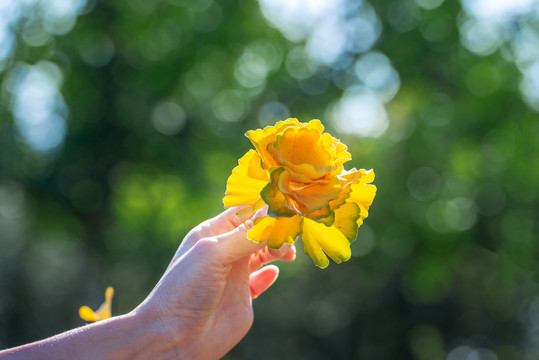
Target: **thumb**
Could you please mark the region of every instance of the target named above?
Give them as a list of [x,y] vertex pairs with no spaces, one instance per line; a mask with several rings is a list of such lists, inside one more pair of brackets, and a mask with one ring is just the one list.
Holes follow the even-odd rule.
[[265,246],[265,242],[259,243],[253,241],[247,238],[247,233],[254,225],[253,220],[251,218],[230,232],[216,236],[215,239],[220,247],[220,252],[226,261],[231,263],[247,256],[259,250]]

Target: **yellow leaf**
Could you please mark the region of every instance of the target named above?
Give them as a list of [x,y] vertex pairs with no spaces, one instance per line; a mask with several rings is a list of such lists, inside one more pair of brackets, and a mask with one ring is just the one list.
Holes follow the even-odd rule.
[[352,190],[348,199],[346,200],[349,202],[353,202],[357,203],[361,210],[361,214],[360,218],[361,220],[367,217],[369,208],[373,201],[377,190],[376,186],[368,184],[351,184],[351,190]]
[[353,242],[357,238],[358,226],[357,220],[360,219],[360,210],[359,206],[355,203],[347,203],[334,210],[335,216],[335,220],[333,226],[339,230],[348,240],[349,242]]
[[351,256],[350,243],[346,237],[334,226],[329,227],[308,218],[304,218],[303,223],[303,227],[302,240],[304,244],[304,252],[310,255],[317,266],[322,267],[322,268],[327,266],[327,258],[320,253],[321,250],[337,263],[348,260]]
[[267,173],[260,165],[260,158],[254,150],[250,150],[238,161],[239,165],[234,168],[227,182],[227,189],[223,200],[225,207],[240,206],[246,206],[255,204],[260,198],[260,193],[269,180]]
[[114,288],[108,286],[105,292],[105,302],[95,312],[86,306],[82,306],[79,310],[79,315],[83,320],[88,321],[98,321],[110,318],[111,317],[111,313],[112,299],[114,295]]
[[338,180],[333,178],[328,181],[321,182],[317,182],[310,184],[306,187],[298,190],[294,192],[294,196],[297,200],[311,211],[320,210],[327,206],[331,200],[338,200],[341,190]]
[[267,245],[269,248],[276,249],[280,248],[284,242],[292,244],[294,243],[297,237],[301,232],[301,224],[302,220],[300,216],[297,215],[289,218],[284,218],[282,217],[278,218],[266,217],[255,220],[255,225],[248,233],[248,238],[259,243],[267,239]]
[[284,170],[283,168],[278,168],[271,173],[271,182],[266,185],[262,190],[260,194],[263,199],[268,206],[268,214],[273,217],[290,217],[296,215],[296,212],[289,208],[286,201],[285,196],[278,188],[277,185],[278,179],[280,175]]
[[340,140],[333,137],[329,133],[324,133],[321,137],[321,141],[324,147],[324,148],[328,149],[332,158],[332,162],[335,164],[341,164],[347,161],[351,160],[351,154],[347,150],[347,146],[340,142]]
[[305,125],[304,125],[307,129],[311,129],[316,131],[318,133],[318,137],[322,135],[324,131],[324,127],[319,119],[312,119]]
[[307,127],[300,128],[296,127],[290,127],[277,136],[275,142],[268,147],[268,151],[273,155],[273,158],[288,167],[294,172],[305,174],[312,180],[318,179],[332,169],[331,156],[327,149],[322,145],[318,130]]
[[296,125],[300,122],[296,119],[291,118],[286,120],[278,122],[273,126],[268,126],[263,129],[251,130],[245,134],[249,139],[255,147],[257,151],[263,162],[265,169],[269,169],[276,165],[276,164],[271,155],[267,150],[267,145],[275,141],[277,133],[288,127]]
[[79,315],[83,320],[88,321],[94,322],[98,320],[97,316],[93,310],[92,310],[87,306],[81,306],[79,310]]

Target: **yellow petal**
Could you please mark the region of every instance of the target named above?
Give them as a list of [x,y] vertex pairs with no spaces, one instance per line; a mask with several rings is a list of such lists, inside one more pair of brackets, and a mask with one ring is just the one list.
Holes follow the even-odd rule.
[[249,239],[258,243],[262,243],[268,237],[273,225],[276,218],[268,217],[259,218],[255,219],[253,228],[248,231],[247,236]]
[[105,301],[95,312],[86,306],[82,306],[79,310],[79,315],[83,320],[90,321],[98,321],[110,318],[111,316],[111,312],[112,300],[114,293],[114,289],[109,286],[105,292]]
[[361,214],[359,206],[355,203],[346,203],[334,211],[335,216],[335,220],[333,226],[339,230],[348,240],[349,242],[353,242],[357,238],[358,227],[359,227],[357,222]]
[[251,206],[248,206],[239,210],[236,212],[236,216],[241,219],[245,219],[250,218],[253,214],[264,206],[266,205],[262,198],[260,198],[256,203]]
[[114,295],[114,291],[113,287],[110,286],[106,289],[105,293],[105,297],[106,301],[111,301]]
[[287,206],[287,202],[284,194],[278,189],[277,185],[278,179],[281,174],[284,170],[283,168],[278,168],[272,172],[270,176],[272,181],[264,187],[260,193],[260,195],[265,202],[268,206],[268,214],[273,217],[289,217],[293,216],[297,214],[295,211]]
[[103,320],[111,317],[111,314],[112,300],[114,293],[114,289],[110,286],[106,288],[105,295],[105,302],[100,306],[96,312],[95,312],[98,319],[99,320]]
[[322,222],[328,226],[332,225],[334,221],[334,215],[331,207],[329,203],[328,205],[324,207],[321,209],[310,212],[307,212],[306,215],[310,218],[318,222]]
[[317,129],[306,127],[301,128],[291,127],[286,129],[281,133],[277,135],[275,142],[268,147],[268,151],[274,156],[275,161],[291,168],[295,173],[303,173],[313,180],[318,179],[328,172],[332,166],[330,153],[324,147]]
[[371,183],[374,181],[375,175],[374,171],[372,169],[370,170],[360,169],[361,174],[362,174],[360,183],[362,184],[366,184]]
[[358,170],[354,168],[351,169],[346,171],[347,170],[342,170],[336,177],[340,180],[339,181],[343,187],[347,185],[348,184],[355,183],[359,183],[362,178],[363,178],[363,174],[362,170]]
[[255,225],[248,233],[248,238],[259,243],[267,239],[267,245],[269,248],[276,249],[280,248],[284,242],[287,242],[293,244],[301,231],[301,217],[297,215],[289,218],[278,218],[266,217],[255,220]]
[[351,256],[350,243],[346,237],[334,226],[329,227],[308,218],[304,218],[303,225],[302,240],[304,244],[304,251],[310,255],[317,266],[322,267],[322,268],[327,266],[327,259],[320,253],[320,249],[337,263],[348,260]]
[[[321,268],[325,268],[329,265],[329,261],[327,257],[323,252],[319,244],[313,238],[308,231],[307,235],[304,228],[302,235],[302,241],[304,245],[304,253],[309,255],[312,259],[316,266]],[[304,219],[304,225],[307,220],[309,219]]]
[[268,126],[263,129],[251,130],[245,134],[249,139],[255,147],[258,153],[262,160],[265,169],[269,169],[277,164],[275,162],[272,156],[268,153],[267,148],[268,144],[274,142],[278,133],[280,133],[284,129],[291,126],[298,126],[299,123],[297,119],[290,118],[286,120],[278,122],[273,126]]
[[324,127],[320,121],[319,119],[313,119],[309,121],[305,126],[307,129],[311,129],[317,131],[318,135],[320,136],[322,135],[324,131]]
[[[315,218],[311,216],[309,216],[309,218],[315,220],[315,221],[323,224],[328,227],[334,225],[335,221],[335,212],[330,210],[328,210],[328,215],[324,217],[319,218]],[[329,207],[330,206],[326,207],[329,208]]]
[[99,309],[95,312],[98,320],[102,320],[107,319],[111,317],[111,301],[106,301],[98,308]]
[[254,205],[260,198],[260,193],[269,180],[267,173],[260,165],[260,158],[254,150],[250,150],[238,161],[239,165],[234,168],[227,182],[227,189],[223,200],[225,207]]
[[341,190],[341,188],[337,179],[333,178],[326,182],[319,182],[313,183],[303,189],[294,192],[294,195],[297,200],[311,211],[319,210],[327,206],[331,200],[338,200]]
[[375,196],[377,188],[373,185],[369,184],[351,184],[351,192],[347,202],[352,202],[357,203],[361,211],[360,219],[363,219],[367,217],[369,208],[372,203]]
[[347,150],[347,146],[340,142],[340,140],[333,137],[329,133],[324,133],[321,137],[321,141],[326,149],[328,149],[330,154],[332,158],[332,162],[334,165],[341,164],[350,160],[351,160],[351,154]]
[[93,322],[98,320],[97,316],[96,315],[93,310],[92,310],[87,306],[81,306],[79,310],[79,315],[81,318],[82,319],[86,321],[91,321]]
[[369,208],[372,203],[375,196],[377,190],[376,186],[370,184],[374,179],[375,175],[373,170],[367,170],[363,169],[359,170],[351,169],[360,175],[359,179],[354,179],[353,181],[354,183],[350,185],[350,195],[346,201],[349,202],[353,202],[357,203],[360,208],[361,212],[360,220],[358,218],[358,224],[361,224],[363,219],[367,217]]

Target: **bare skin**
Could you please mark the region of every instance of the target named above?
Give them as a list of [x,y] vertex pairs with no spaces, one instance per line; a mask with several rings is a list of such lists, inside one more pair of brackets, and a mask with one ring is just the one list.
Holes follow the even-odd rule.
[[[0,360],[23,359],[219,359],[229,351],[245,336],[253,322],[252,300],[269,288],[278,277],[278,268],[273,265],[265,265],[276,260],[291,261],[295,259],[295,247],[285,244],[280,250],[268,250],[264,244],[258,244],[247,239],[246,234],[253,224],[251,220],[239,219],[235,216],[237,208],[226,211],[214,218],[206,221],[196,227],[186,236],[161,279],[146,299],[132,312],[69,331],[44,340],[0,352]],[[252,218],[265,215],[263,209]]]

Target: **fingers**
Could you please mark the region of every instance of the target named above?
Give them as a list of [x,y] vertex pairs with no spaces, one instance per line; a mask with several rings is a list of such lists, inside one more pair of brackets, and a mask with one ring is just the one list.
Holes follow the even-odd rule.
[[[233,230],[239,226],[247,220],[244,218],[240,218],[235,214],[243,207],[234,207],[226,210],[217,216],[207,221],[211,228],[213,236],[223,234]],[[251,218],[253,220],[259,217],[267,215],[267,206],[265,206],[256,212]]]
[[291,247],[291,244],[285,242],[282,245],[279,249],[272,249],[268,248],[269,253],[273,256],[277,258],[281,258],[284,254],[286,254]]
[[272,265],[268,265],[250,275],[249,281],[251,296],[252,299],[255,299],[259,296],[273,284],[276,280],[279,274],[279,270],[276,266]]
[[[235,213],[242,208],[240,207],[234,207],[226,210],[212,219],[207,220],[200,224],[188,233],[182,242],[174,257],[177,258],[183,255],[201,239],[208,238],[231,232],[246,221],[248,220],[244,218],[238,218]],[[251,218],[251,221],[258,217],[265,216],[267,213],[267,205],[254,214]]]
[[242,219],[236,216],[236,213],[243,207],[233,207],[224,211],[215,217],[208,220],[210,226],[214,233],[213,235],[216,235],[228,232],[234,229],[243,223],[247,219]]
[[265,246],[265,243],[257,243],[247,238],[247,232],[254,226],[253,221],[249,219],[233,230],[227,233],[216,236],[214,238],[220,247],[220,252],[222,256],[222,260],[226,263],[231,263],[247,256],[259,250]]
[[[264,248],[257,252],[251,255],[250,264],[250,271],[251,273],[257,270],[264,265],[272,262],[277,260],[281,260],[289,262],[294,260],[296,256],[296,250],[295,246],[286,243],[279,249],[277,249],[272,252],[273,249]],[[274,255],[277,250],[278,256]]]

